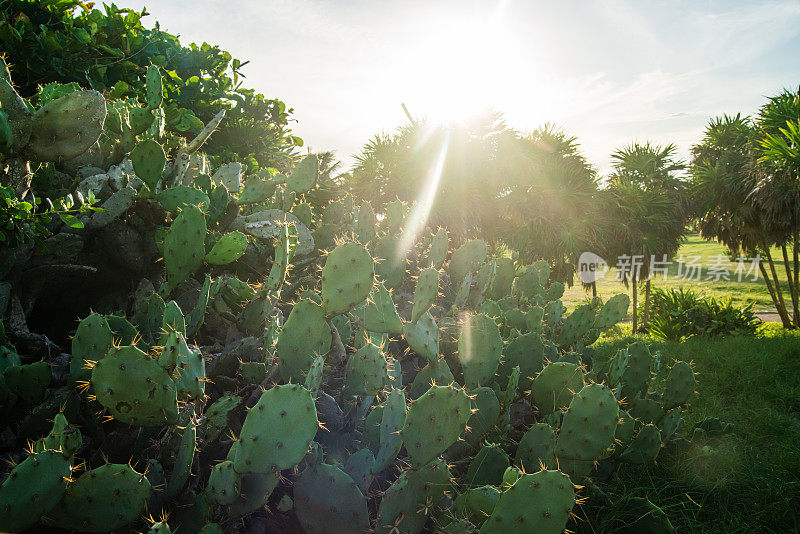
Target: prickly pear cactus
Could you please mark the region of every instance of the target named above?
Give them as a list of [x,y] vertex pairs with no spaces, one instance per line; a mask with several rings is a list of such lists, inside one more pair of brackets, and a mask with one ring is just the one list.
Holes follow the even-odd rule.
[[40,161],[66,161],[81,155],[96,143],[102,131],[107,112],[105,100],[100,92],[94,91],[76,91],[47,103],[33,114],[31,135],[26,148],[31,158]]
[[414,292],[414,297],[411,318],[411,322],[416,322],[431,306],[434,302],[438,294],[439,286],[439,273],[437,269],[430,267],[419,272]]
[[358,304],[367,298],[372,288],[374,268],[372,258],[364,246],[357,243],[352,242],[339,245],[328,255],[322,273],[322,304],[328,317],[348,312]]
[[546,365],[533,382],[531,394],[533,402],[539,410],[541,414],[545,415],[568,407],[575,392],[579,391],[583,387],[585,373],[579,365],[566,362],[554,362]]
[[558,534],[562,532],[566,525],[575,502],[575,493],[573,485],[569,477],[561,472],[544,470],[533,474],[524,474],[518,478],[514,484],[503,492],[493,511],[480,530],[482,534],[503,533],[527,533]]
[[145,475],[137,472],[128,464],[106,464],[90,471],[86,471],[69,486],[62,500],[48,515],[48,519],[61,528],[77,529],[83,532],[108,532],[127,525],[143,514],[152,491],[150,483]]
[[216,502],[222,505],[229,505],[234,503],[241,491],[239,487],[240,478],[234,469],[233,461],[225,460],[215,465],[211,471],[208,482],[208,489]]
[[380,348],[372,344],[368,343],[351,355],[346,367],[345,394],[367,397],[375,395],[385,387],[389,379],[386,359]]
[[555,457],[556,441],[555,433],[552,427],[546,423],[536,423],[530,427],[518,444],[515,458],[514,465],[527,472],[533,472],[539,469],[548,469],[556,467]]
[[439,358],[439,329],[433,317],[430,313],[426,313],[415,323],[404,323],[402,327],[403,337],[413,351],[417,354],[425,358],[429,361],[434,362]]
[[669,371],[665,385],[665,390],[661,401],[664,409],[668,410],[686,403],[691,395],[694,393],[695,385],[695,376],[690,364],[683,362],[676,362]]
[[345,534],[359,534],[368,530],[370,523],[366,500],[351,477],[337,467],[323,463],[307,467],[294,484],[294,497],[297,516],[306,533],[311,534],[330,532],[332,526],[336,524],[336,531]]
[[277,385],[264,392],[257,403],[249,410],[244,422],[233,460],[236,471],[240,473],[272,473],[295,466],[303,459],[317,431],[318,425],[316,407],[308,390],[296,384]]
[[477,314],[469,317],[462,327],[462,331],[458,343],[458,357],[464,372],[465,385],[469,388],[473,388],[490,383],[498,367],[503,349],[503,343],[498,326],[492,318],[482,314]]
[[96,362],[104,357],[112,346],[113,336],[106,318],[93,312],[79,323],[76,333],[72,339],[72,357],[70,363],[70,373],[73,380],[77,380],[88,377],[91,371],[86,362]]
[[453,284],[460,284],[463,279],[470,273],[477,270],[486,259],[488,254],[488,250],[484,240],[476,239],[466,243],[453,252],[449,265],[450,276]]
[[471,461],[463,480],[464,486],[468,488],[490,485],[501,485],[504,471],[509,467],[510,461],[508,454],[497,444],[488,444],[481,448]]
[[183,209],[171,225],[164,242],[164,262],[170,287],[174,288],[202,265],[205,254],[205,239],[207,228],[204,214],[197,206],[189,205]]
[[359,319],[366,330],[377,333],[400,334],[403,329],[403,322],[399,315],[391,294],[383,283],[378,283],[376,288],[371,292],[366,302],[357,308],[354,313]]
[[152,139],[146,139],[139,142],[133,149],[130,154],[130,159],[137,177],[139,177],[151,190],[155,191],[164,170],[167,160],[164,150],[161,144]]
[[378,513],[376,532],[383,534],[417,534],[422,531],[430,517],[433,506],[437,503],[451,486],[451,474],[445,462],[439,459],[417,469],[409,469],[404,471],[385,493],[381,502]]
[[379,430],[379,447],[371,472],[378,473],[386,468],[395,459],[401,448],[402,444],[401,431],[405,425],[407,417],[406,397],[401,389],[393,389],[388,395],[381,411],[379,412],[381,416]]
[[22,532],[37,523],[42,515],[50,510],[61,500],[71,476],[72,470],[69,459],[57,450],[44,450],[30,455],[23,461],[14,467],[0,488],[0,529],[10,532]]
[[174,423],[177,418],[177,391],[175,383],[169,375],[157,362],[135,346],[124,346],[110,350],[108,356],[95,364],[92,369],[91,382],[97,401],[107,409],[113,418],[125,423],[140,426],[150,426]]
[[606,386],[596,383],[585,386],[576,393],[564,415],[556,447],[556,453],[560,469],[576,481],[589,473],[595,460],[600,458],[613,445],[619,413],[619,407],[612,391]]
[[332,337],[331,330],[325,318],[325,312],[321,306],[311,301],[304,300],[295,304],[278,338],[276,348],[279,360],[280,372],[284,379],[298,381],[303,380],[316,355],[325,355],[331,347]]
[[414,466],[422,466],[432,461],[456,441],[464,430],[471,414],[470,399],[464,390],[451,386],[432,386],[426,394],[411,403],[405,423],[401,433],[404,444]]
[[206,262],[213,265],[226,265],[237,260],[245,253],[248,243],[247,237],[240,232],[235,231],[226,234],[219,239],[205,257]]

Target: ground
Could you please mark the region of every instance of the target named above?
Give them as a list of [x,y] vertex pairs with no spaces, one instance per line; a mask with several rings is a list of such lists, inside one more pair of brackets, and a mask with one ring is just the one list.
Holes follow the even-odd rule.
[[[614,501],[629,496],[648,497],[666,511],[678,532],[727,533],[775,533],[800,532],[800,415],[800,333],[787,331],[774,324],[765,324],[757,337],[693,338],[680,342],[663,342],[644,336],[630,336],[630,326],[624,325],[597,343],[597,360],[602,363],[620,348],[637,339],[643,339],[662,354],[662,370],[677,360],[693,361],[697,375],[697,394],[685,412],[681,431],[686,437],[698,422],[714,417],[732,425],[730,431],[719,436],[693,439],[687,450],[678,453],[663,449],[656,466],[646,467],[622,465],[606,491]],[[589,522],[578,522],[578,532],[614,532],[621,528],[613,506],[591,511]]]
[[[729,260],[726,247],[715,242],[706,241],[695,234],[690,234],[686,238],[673,262],[668,268],[666,280],[661,275],[657,275],[652,282],[654,286],[668,289],[682,287],[689,288],[699,293],[723,299],[731,298],[735,304],[742,305],[753,303],[755,309],[765,321],[778,321],[774,306],[764,281],[756,265],[757,280],[752,281],[752,273],[746,276],[746,270],[750,268],[750,262],[744,262],[745,271],[740,278],[736,271],[739,262]],[[618,270],[612,267],[597,285],[598,293],[604,300],[620,292],[627,292],[630,296],[630,290],[617,280]],[[572,309],[592,294],[579,283],[565,291],[563,300],[568,309]],[[772,252],[778,274],[783,283],[787,280],[781,250],[776,248]],[[693,263],[702,267],[699,271],[692,271],[693,277],[682,277]],[[617,260],[605,259],[611,266],[615,265]],[[788,290],[785,290],[785,298],[788,298]],[[683,265],[677,263],[682,259]]]

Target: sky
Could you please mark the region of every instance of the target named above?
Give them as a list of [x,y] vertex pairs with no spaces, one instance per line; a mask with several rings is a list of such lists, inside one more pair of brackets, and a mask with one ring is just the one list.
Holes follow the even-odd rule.
[[578,139],[585,156],[602,172],[609,171],[611,151],[637,140],[677,144],[679,156],[686,158],[711,117],[724,113],[754,114],[767,96],[800,85],[800,1],[633,1],[561,2],[526,0],[456,1],[262,0],[123,0],[116,5],[148,10],[147,26],[158,20],[164,30],[181,35],[181,42],[215,43],[249,64],[244,68],[245,84],[294,108],[292,128],[312,152],[331,150],[348,166],[365,142],[408,121],[400,104],[404,102],[412,116],[437,121],[459,121],[488,108],[502,112],[508,125],[524,132],[551,121]]

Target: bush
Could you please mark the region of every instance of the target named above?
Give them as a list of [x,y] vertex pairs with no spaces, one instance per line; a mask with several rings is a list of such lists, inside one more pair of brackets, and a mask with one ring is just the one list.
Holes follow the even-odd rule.
[[740,307],[735,306],[730,299],[724,301],[708,296],[702,296],[689,289],[684,288],[667,290],[655,288],[652,295],[650,317],[648,328],[649,333],[655,337],[667,340],[676,340],[695,335],[719,336],[724,335],[754,335],[761,321],[756,316],[751,305]]

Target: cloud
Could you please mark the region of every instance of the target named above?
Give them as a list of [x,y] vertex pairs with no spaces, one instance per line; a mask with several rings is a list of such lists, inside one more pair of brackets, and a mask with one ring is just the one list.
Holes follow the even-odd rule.
[[[416,116],[431,114],[424,106],[432,104],[419,77],[419,66],[431,61],[436,32],[446,32],[470,19],[498,20],[506,46],[501,68],[483,69],[477,64],[471,76],[491,76],[492,102],[483,102],[501,111],[511,126],[528,131],[549,120],[578,136],[589,158],[602,169],[607,167],[611,150],[634,139],[677,143],[684,156],[701,133],[709,117],[722,113],[753,113],[766,96],[799,82],[800,60],[800,5],[797,1],[640,3],[629,0],[613,0],[589,4],[580,10],[561,3],[543,3],[503,0],[500,10],[496,0],[468,2],[446,1],[368,2],[364,0],[196,0],[188,10],[184,2],[152,0],[148,9],[166,28],[188,40],[215,42],[251,64],[246,67],[247,84],[271,97],[279,97],[295,108],[296,130],[314,150],[336,149],[347,160],[373,134],[406,121],[399,103],[407,102]],[[448,76],[438,76],[439,84],[448,83]]]

